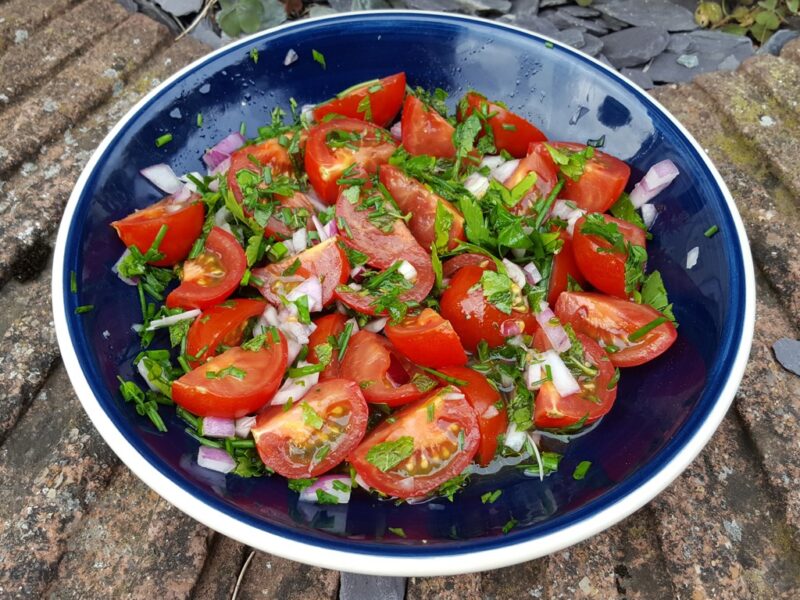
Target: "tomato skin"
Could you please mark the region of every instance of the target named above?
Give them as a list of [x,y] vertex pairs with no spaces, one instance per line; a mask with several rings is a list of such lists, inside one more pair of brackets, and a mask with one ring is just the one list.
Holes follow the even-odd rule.
[[327,114],[335,114],[354,119],[366,120],[366,111],[359,112],[358,107],[365,97],[369,97],[371,116],[370,121],[381,127],[387,127],[394,119],[401,107],[405,93],[406,77],[404,71],[379,80],[381,89],[371,93],[367,90],[375,84],[368,83],[351,91],[341,98],[337,97],[316,107],[313,111],[313,116],[316,121],[321,121]]
[[565,231],[562,231],[560,235],[563,242],[562,250],[554,256],[548,287],[548,292],[547,301],[550,306],[554,306],[560,294],[567,289],[568,283],[568,277],[570,277],[582,287],[586,285],[586,279],[578,266],[574,253],[573,241]]
[[410,93],[406,98],[402,112],[401,127],[402,145],[411,155],[419,155],[424,154],[441,158],[455,158],[456,150],[452,140],[455,129],[449,122],[432,108],[426,107],[424,103]]
[[[608,387],[615,373],[614,367],[605,351],[591,338],[582,334],[576,335],[584,348],[584,358],[598,369],[598,374],[589,382],[580,380],[581,392],[562,397],[551,382],[545,382],[538,391],[535,401],[534,422],[536,427],[542,429],[559,429],[573,425],[586,416],[585,425],[593,423],[610,411],[617,396],[617,384],[610,389]],[[586,383],[594,383],[597,402],[590,399],[591,391],[584,387]]]
[[[246,259],[244,251],[234,236],[219,227],[213,227],[206,240],[204,252],[195,259],[187,260],[184,264],[182,283],[166,297],[166,305],[171,308],[177,307],[206,309],[223,301],[237,289],[246,269]],[[204,257],[212,260],[214,268],[220,268],[223,274],[209,283],[202,282],[208,276],[207,269],[203,264]]]
[[505,407],[498,409],[496,405],[501,401],[500,393],[494,388],[484,376],[471,368],[461,366],[459,367],[444,367],[439,370],[447,376],[466,381],[468,385],[456,385],[465,396],[475,413],[480,434],[480,442],[476,456],[477,462],[482,466],[487,466],[493,459],[496,453],[498,442],[498,435],[504,434],[508,427],[508,416]]
[[[603,251],[610,248],[612,244],[597,236],[584,234],[581,229],[586,221],[586,215],[576,222],[573,235],[573,248],[575,260],[580,271],[588,282],[600,291],[617,297],[627,299],[628,295],[625,288],[625,265],[629,252],[621,253]],[[604,214],[600,216],[608,223],[615,223],[627,242],[642,247],[646,246],[645,232],[640,228],[628,222]]]
[[[316,351],[317,346],[327,343],[330,336],[337,337],[344,331],[346,322],[349,318],[341,313],[336,312],[320,317],[314,321],[316,328],[310,335],[308,345],[309,351],[307,361],[316,365],[319,361]],[[323,381],[340,377],[340,362],[338,356],[338,351],[334,350],[330,362],[320,374],[319,380]]]
[[[305,168],[312,186],[321,199],[329,205],[336,204],[340,186],[337,182],[347,168],[354,164],[358,166],[354,177],[374,173],[379,166],[386,163],[395,150],[395,144],[389,132],[373,125],[356,119],[343,118],[317,124],[310,129],[306,145]],[[337,131],[360,135],[357,151],[346,147],[331,149],[327,144],[327,137]]]
[[449,234],[448,248],[453,250],[458,244],[459,240],[466,240],[464,232],[464,219],[460,212],[449,202],[428,189],[423,184],[408,176],[400,169],[391,165],[385,165],[380,168],[380,180],[389,191],[401,211],[412,215],[408,226],[414,237],[423,248],[430,249],[435,240],[435,222],[437,205],[441,203],[442,207],[452,216],[452,224]]
[[[546,137],[541,131],[528,121],[498,104],[490,102],[483,96],[476,92],[470,92],[465,97],[467,105],[466,110],[459,112],[459,121],[463,121],[474,112],[482,114],[495,115],[488,119],[488,123],[492,130],[495,144],[498,151],[505,150],[516,158],[525,157],[530,143],[545,141]],[[487,110],[481,110],[485,104]]]
[[[193,194],[189,199],[183,202],[176,202],[169,196],[141,210],[135,211],[124,218],[111,224],[126,247],[135,246],[143,255],[150,248],[162,225],[167,225],[167,230],[159,246],[159,250],[164,256],[161,260],[149,262],[156,266],[172,266],[186,258],[196,238],[200,235],[204,219],[204,205],[197,194]],[[176,206],[182,207],[172,213],[167,210]]]
[[340,371],[342,377],[354,381],[360,385],[368,403],[383,403],[393,407],[409,403],[426,395],[428,391],[422,391],[411,381],[415,375],[424,375],[423,371],[415,366],[406,358],[384,337],[368,331],[362,330],[351,337],[341,364]]
[[582,333],[603,345],[612,344],[619,348],[618,352],[609,353],[612,364],[617,367],[629,367],[641,365],[664,353],[674,342],[677,337],[676,327],[669,321],[659,325],[635,342],[628,341],[629,335],[663,315],[650,306],[594,293],[580,292],[563,292],[556,303],[555,312],[561,322],[571,324],[576,333]]
[[[587,161],[582,175],[577,182],[568,177],[558,197],[574,201],[579,208],[592,212],[606,212],[616,201],[624,190],[630,176],[630,167],[624,162],[602,151],[595,149],[593,157]],[[559,149],[574,152],[585,150],[586,145],[568,142],[552,142],[553,146]]]
[[549,195],[558,182],[558,170],[551,156],[544,143],[537,142],[530,145],[527,155],[521,159],[516,169],[503,183],[507,188],[511,189],[523,180],[529,173],[533,172],[537,174],[537,180],[531,189],[526,195],[511,211],[517,214],[528,213],[533,204],[540,199]]
[[452,366],[461,366],[467,363],[467,357],[458,336],[450,323],[444,319],[435,311],[426,307],[419,315],[410,317],[395,325],[387,324],[385,328],[385,333],[396,349],[414,363],[433,368]]
[[478,344],[483,338],[491,348],[505,344],[505,339],[500,332],[501,324],[508,320],[518,320],[524,324],[524,333],[533,334],[538,327],[533,313],[513,311],[510,315],[503,313],[486,300],[479,285],[473,289],[479,282],[484,271],[480,266],[468,265],[461,268],[451,279],[440,300],[442,316],[450,322],[458,335],[465,349],[474,353]]
[[297,255],[286,258],[276,263],[252,270],[252,275],[262,280],[264,284],[258,287],[263,296],[272,304],[279,307],[283,305],[279,295],[288,293],[296,284],[285,283],[280,280],[284,271],[292,265],[296,260],[300,260],[300,267],[294,274],[299,277],[317,276],[321,280],[323,305],[327,305],[333,300],[335,287],[346,282],[349,274],[349,264],[346,253],[339,245],[339,239],[336,235],[324,241],[301,252]]
[[448,278],[457,272],[462,267],[470,265],[475,265],[479,266],[485,270],[489,270],[496,271],[496,267],[492,259],[483,254],[471,253],[464,253],[456,256],[443,262],[443,277]]
[[[256,411],[272,398],[280,385],[287,363],[287,343],[281,334],[279,343],[268,341],[259,351],[249,351],[239,347],[232,348],[214,357],[173,382],[172,387],[172,398],[176,403],[195,415],[228,418],[239,418]],[[205,375],[210,371],[217,372],[232,365],[242,369],[247,374],[240,380],[233,376],[227,376],[220,378],[209,378]]]
[[208,358],[215,355],[219,345],[237,346],[241,343],[244,325],[252,318],[262,314],[266,306],[264,301],[253,299],[233,299],[212,307],[206,310],[194,320],[188,331],[186,339],[186,354],[195,358],[188,361],[193,368],[199,366]]
[[[444,400],[442,396],[458,391],[452,387],[446,387],[432,393],[399,411],[393,415],[393,422],[384,421],[368,434],[348,459],[367,485],[388,495],[406,499],[420,497],[434,490],[445,481],[461,473],[470,463],[478,448],[480,437],[477,421],[474,412],[465,399]],[[383,472],[367,460],[367,453],[377,444],[394,441],[407,435],[414,440],[414,453],[409,459]],[[418,468],[422,468],[423,451],[428,465],[435,460],[444,463],[437,469],[430,468],[427,473],[417,473]],[[428,404],[433,404],[433,419],[429,419]],[[463,443],[460,450],[458,437],[463,431]],[[407,470],[411,461],[414,467]]]
[[[368,408],[361,391],[355,383],[341,379],[331,379],[315,385],[297,402],[287,410],[282,406],[269,406],[258,415],[255,427],[251,430],[260,456],[265,465],[287,478],[307,478],[319,476],[339,464],[357,446],[365,435],[368,419]],[[327,418],[332,411],[343,410],[349,417],[342,433],[335,437],[334,443],[330,445],[330,450],[323,460],[316,464],[312,460],[306,463],[297,460],[291,455],[290,440],[308,441],[309,431],[313,437],[314,430],[304,422],[303,404],[309,405],[325,422],[322,432],[331,437],[330,422]]]

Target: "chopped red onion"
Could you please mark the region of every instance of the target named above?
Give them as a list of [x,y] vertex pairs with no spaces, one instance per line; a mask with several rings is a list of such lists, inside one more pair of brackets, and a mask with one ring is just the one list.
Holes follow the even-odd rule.
[[517,430],[516,424],[511,422],[507,430],[504,439],[504,445],[515,452],[521,451],[527,438],[526,432]]
[[505,162],[490,172],[490,177],[503,183],[507,181],[516,170],[520,162],[519,158]]
[[544,364],[549,366],[553,384],[560,395],[564,397],[580,392],[580,386],[577,381],[561,358],[558,353],[553,350],[549,350],[542,354]]
[[364,330],[369,331],[374,333],[378,333],[382,331],[388,321],[388,317],[380,317],[382,318],[377,318],[370,321],[364,325]]
[[214,169],[224,161],[229,158],[232,153],[242,147],[246,141],[244,137],[238,132],[233,132],[208,150],[202,157],[204,162],[209,169]]
[[456,391],[452,391],[454,392],[449,392],[442,395],[442,400],[447,401],[454,401],[466,399],[463,393]]
[[295,253],[299,253],[307,248],[308,242],[307,230],[304,227],[295,231],[292,236],[292,244],[294,248]]
[[642,219],[647,229],[651,229],[658,215],[657,209],[652,203],[647,203],[641,206]]
[[502,165],[506,160],[502,156],[496,155],[486,155],[481,161],[479,166],[482,168],[484,167],[488,167],[490,171],[495,169]]
[[523,288],[526,282],[526,278],[524,273],[522,269],[517,265],[508,259],[504,258],[502,262],[506,268],[507,275],[511,280],[521,288]]
[[488,178],[476,172],[469,175],[464,181],[464,187],[472,194],[476,197],[479,198],[485,194],[489,187],[490,182]]
[[[319,373],[313,373],[296,378],[287,378],[268,404],[273,405],[283,405],[289,402],[296,402],[302,398],[319,380]],[[310,362],[300,361],[298,367],[310,366]]]
[[416,280],[417,276],[417,270],[412,264],[405,260],[403,260],[397,270],[406,280],[412,282]]
[[[337,504],[348,504],[351,494],[351,481],[350,477],[338,475],[323,475],[312,484],[301,491],[299,497],[300,502],[318,502],[317,490],[321,490],[337,499]],[[334,485],[337,481],[342,483],[339,485]]]
[[520,335],[524,329],[523,325],[521,325],[519,320],[511,319],[507,319],[501,323],[500,328],[500,332],[502,336],[506,338]]
[[693,268],[697,263],[699,256],[699,247],[695,246],[687,253],[686,262],[686,269],[689,270]]
[[172,195],[173,203],[167,206],[167,212],[176,212],[184,207],[181,204],[190,198],[192,194],[192,190],[187,186],[185,185],[182,187]]
[[125,277],[120,274],[118,268],[120,263],[130,254],[130,250],[126,248],[126,249],[121,255],[111,269],[118,277],[122,281],[127,284],[132,286],[136,286],[138,282],[138,278],[134,279]]
[[364,266],[363,265],[359,265],[350,270],[350,278],[353,279],[358,278],[364,270]]
[[153,165],[140,170],[140,174],[150,181],[155,186],[168,194],[174,194],[185,186],[176,175],[170,166],[163,163],[159,164]]
[[204,417],[202,421],[202,433],[205,437],[216,438],[224,438],[233,437],[235,434],[235,423],[233,419],[216,417]]
[[491,404],[482,414],[481,417],[484,419],[490,419],[498,415],[499,411],[495,405]]
[[530,285],[533,286],[537,284],[542,278],[542,276],[534,262],[530,262],[523,267],[522,271],[524,272],[525,278]]
[[208,174],[212,176],[220,174],[225,174],[229,170],[231,163],[230,156],[221,161],[218,165],[211,169],[210,169]]
[[147,331],[152,331],[161,328],[171,326],[181,321],[189,319],[193,319],[200,315],[201,311],[198,309],[192,309],[174,315],[170,315],[162,318],[152,320],[147,328]]
[[312,215],[312,220],[316,231],[319,237],[320,242],[326,241],[330,237],[326,229],[322,224],[316,215]]
[[524,376],[525,384],[527,389],[532,391],[539,388],[541,384],[540,383],[544,376],[541,363],[530,363],[526,368]]
[[294,302],[304,295],[308,297],[308,303],[309,311],[313,312],[322,310],[323,306],[322,293],[322,288],[319,278],[315,276],[311,276],[298,285],[289,292],[286,297],[290,302]]
[[668,187],[671,183],[680,173],[677,167],[671,160],[664,160],[657,163],[650,168],[640,182],[636,184],[630,195],[631,202],[635,208],[639,208]]
[[400,141],[402,138],[402,126],[400,121],[396,122],[390,129],[390,133],[395,140]]
[[284,58],[283,65],[288,66],[292,64],[297,61],[299,57],[297,53],[294,49],[289,49],[286,54]]
[[252,415],[249,415],[235,420],[235,433],[236,437],[243,438],[248,438],[252,429],[256,422],[256,417]]
[[542,301],[539,311],[535,313],[535,317],[554,349],[559,353],[567,350],[571,347],[571,343],[566,332],[547,303]]
[[228,473],[234,470],[236,466],[234,459],[223,449],[219,448],[213,448],[206,446],[200,446],[198,453],[197,464],[201,467],[222,473]]

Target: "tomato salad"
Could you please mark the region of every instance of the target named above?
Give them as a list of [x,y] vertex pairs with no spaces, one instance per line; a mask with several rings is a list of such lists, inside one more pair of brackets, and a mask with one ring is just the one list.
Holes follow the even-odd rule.
[[[646,272],[648,231],[656,212],[648,202],[679,174],[669,160],[656,164],[628,195],[629,166],[602,150],[603,139],[584,144],[549,140],[542,131],[498,101],[471,90],[450,114],[444,92],[409,88],[404,72],[354,86],[327,102],[288,114],[277,108],[252,140],[234,132],[204,154],[208,174],[191,173],[179,178],[164,164],[141,171],[167,197],[112,224],[127,249],[114,268],[120,278],[137,288],[143,323],[134,325],[143,346],[134,363],[147,386],[120,379],[120,393],[161,431],[166,430],[158,408],[172,404],[199,445],[198,461],[203,467],[247,477],[278,473],[306,500],[324,503],[348,502],[353,486],[402,500],[415,500],[460,489],[469,474],[510,457],[531,458],[540,477],[556,468],[558,455],[538,451],[542,435],[576,434],[595,424],[614,407],[621,368],[639,366],[663,354],[676,339],[676,325],[659,272]],[[159,329],[168,330],[170,349],[149,349]]]

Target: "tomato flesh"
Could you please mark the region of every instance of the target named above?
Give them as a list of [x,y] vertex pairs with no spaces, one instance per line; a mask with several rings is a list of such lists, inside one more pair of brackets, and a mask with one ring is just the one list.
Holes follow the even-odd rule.
[[427,107],[424,103],[410,93],[406,98],[403,108],[401,123],[402,146],[412,155],[419,155],[423,154],[440,158],[455,158],[456,150],[452,140],[455,129],[449,122],[432,108]]
[[490,102],[483,96],[475,92],[471,92],[466,95],[466,110],[459,112],[459,118],[462,122],[471,114],[476,113],[484,115],[492,131],[495,146],[498,151],[505,150],[515,157],[520,158],[526,155],[529,145],[534,142],[546,141],[546,136],[530,122],[498,104]]
[[244,251],[234,236],[220,228],[214,226],[207,237],[204,251],[195,258],[184,261],[181,284],[166,297],[166,305],[171,308],[176,307],[206,309],[225,300],[237,289],[246,269],[246,259]]
[[[472,460],[479,446],[480,435],[474,411],[455,387],[445,387],[410,405],[393,415],[392,420],[385,420],[366,436],[362,442],[349,457],[350,462],[367,485],[388,495],[406,499],[424,496],[452,477],[461,473]],[[380,444],[404,442],[399,438],[411,439],[413,446],[411,454],[393,465],[389,463],[375,464],[369,460],[369,451]]]
[[548,287],[548,292],[547,301],[550,306],[553,306],[561,293],[567,289],[570,276],[581,287],[585,286],[586,280],[575,259],[573,241],[565,231],[562,231],[560,235],[563,245],[558,254],[554,255],[553,259]]
[[455,274],[461,268],[465,266],[472,265],[479,266],[485,270],[489,270],[496,271],[496,267],[493,260],[484,254],[472,253],[466,253],[458,255],[443,262],[443,277],[448,278]]
[[320,121],[327,115],[332,114],[355,119],[369,121],[381,127],[386,127],[393,121],[401,107],[405,93],[406,77],[404,71],[376,81],[370,82],[355,86],[344,94],[340,94],[335,98],[316,107],[313,111],[313,116],[316,121]]
[[389,323],[385,328],[385,333],[396,349],[413,362],[417,364],[433,368],[464,365],[468,360],[458,336],[450,323],[444,319],[435,311],[426,307],[419,315],[408,317],[403,321],[395,325]]
[[430,378],[397,350],[387,338],[371,332],[362,330],[351,337],[341,364],[340,371],[342,377],[354,381],[360,385],[367,402],[385,404],[391,407],[403,405],[423,397],[430,391],[430,387],[419,385],[420,378],[424,377],[423,381],[430,385]]
[[[319,476],[339,464],[361,441],[366,431],[368,416],[368,407],[360,390],[355,383],[342,379],[331,379],[315,385],[286,411],[284,406],[273,406],[267,408],[259,414],[252,432],[260,456],[265,465],[286,478],[307,478]],[[310,408],[322,423],[309,422],[307,415]]]
[[[577,181],[567,177],[559,197],[574,201],[579,208],[592,212],[606,212],[616,201],[624,190],[630,176],[630,167],[624,162],[606,153],[595,149],[593,157],[586,162],[583,173]],[[579,152],[586,149],[586,145],[568,142],[552,142],[553,147],[572,152]]]
[[212,307],[206,310],[194,320],[188,331],[186,339],[186,354],[190,356],[188,361],[191,367],[196,367],[204,362],[208,358],[216,354],[219,346],[237,346],[241,343],[245,329],[250,319],[262,315],[266,305],[263,301],[252,299],[232,299]]
[[[319,357],[317,354],[317,347],[321,345],[329,342],[329,338],[333,337],[337,338],[344,331],[346,322],[349,318],[341,313],[336,312],[320,317],[314,321],[316,328],[309,337],[309,341],[308,346],[309,350],[307,359],[309,363],[315,364],[319,364]],[[340,362],[338,356],[338,351],[334,349],[332,353],[330,362],[320,374],[319,380],[323,381],[340,377]]]
[[186,258],[196,238],[200,235],[204,219],[204,205],[196,193],[184,201],[176,202],[171,195],[143,209],[132,213],[124,218],[111,224],[126,247],[135,246],[143,255],[151,247],[162,226],[167,225],[166,232],[159,246],[159,251],[164,257],[150,263],[156,266],[172,266]]
[[536,182],[519,203],[512,208],[512,212],[519,214],[528,213],[533,205],[542,198],[546,197],[552,192],[558,181],[558,170],[551,156],[544,143],[538,142],[531,144],[527,155],[521,159],[516,169],[503,183],[507,188],[512,189],[531,173],[535,173],[537,177]]
[[176,403],[195,415],[228,418],[238,418],[253,413],[271,399],[280,385],[287,363],[287,346],[282,334],[278,342],[273,342],[269,336],[263,347],[256,351],[249,351],[237,346],[213,357],[172,383],[172,398]]
[[677,331],[673,323],[668,321],[657,326],[635,342],[629,340],[630,335],[663,315],[650,306],[594,293],[580,292],[563,292],[556,303],[555,312],[562,323],[569,323],[577,333],[582,333],[595,340],[607,349],[617,349],[609,354],[612,365],[619,367],[629,367],[641,365],[664,353],[674,342],[677,337]]

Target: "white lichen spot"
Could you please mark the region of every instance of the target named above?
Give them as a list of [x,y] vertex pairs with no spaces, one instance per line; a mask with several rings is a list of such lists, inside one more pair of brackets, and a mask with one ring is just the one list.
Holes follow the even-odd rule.
[[734,518],[730,521],[723,521],[724,528],[728,535],[733,541],[738,543],[742,541],[742,531],[741,527]]
[[116,79],[119,75],[117,71],[113,68],[108,68],[103,71],[102,76],[108,78],[112,79]]
[[20,44],[24,42],[28,39],[29,35],[27,30],[19,29],[15,31],[15,44]]
[[717,475],[717,479],[720,481],[726,481],[728,476],[734,472],[730,467],[724,466]]
[[132,41],[133,45],[139,45],[140,43],[140,39],[138,38],[134,38]]
[[25,162],[22,166],[21,171],[22,175],[26,177],[35,172],[38,168],[36,164],[32,162]]
[[51,179],[57,175],[61,171],[61,167],[58,163],[51,165],[46,168],[43,173],[44,179],[47,180]]
[[0,145],[0,160],[2,160],[8,157],[9,155],[8,150]]
[[764,115],[760,117],[759,121],[762,127],[770,127],[775,126],[776,122],[772,117],[767,115]]
[[170,58],[166,58],[164,62],[164,65],[167,66],[171,65],[172,61],[172,59]]
[[59,103],[51,98],[46,98],[43,103],[43,108],[44,112],[51,113],[55,112],[59,107]]
[[588,595],[593,595],[594,589],[591,584],[588,576],[584,576],[577,585],[584,593]]
[[9,97],[5,94],[0,94],[0,102],[7,103],[9,102]]

